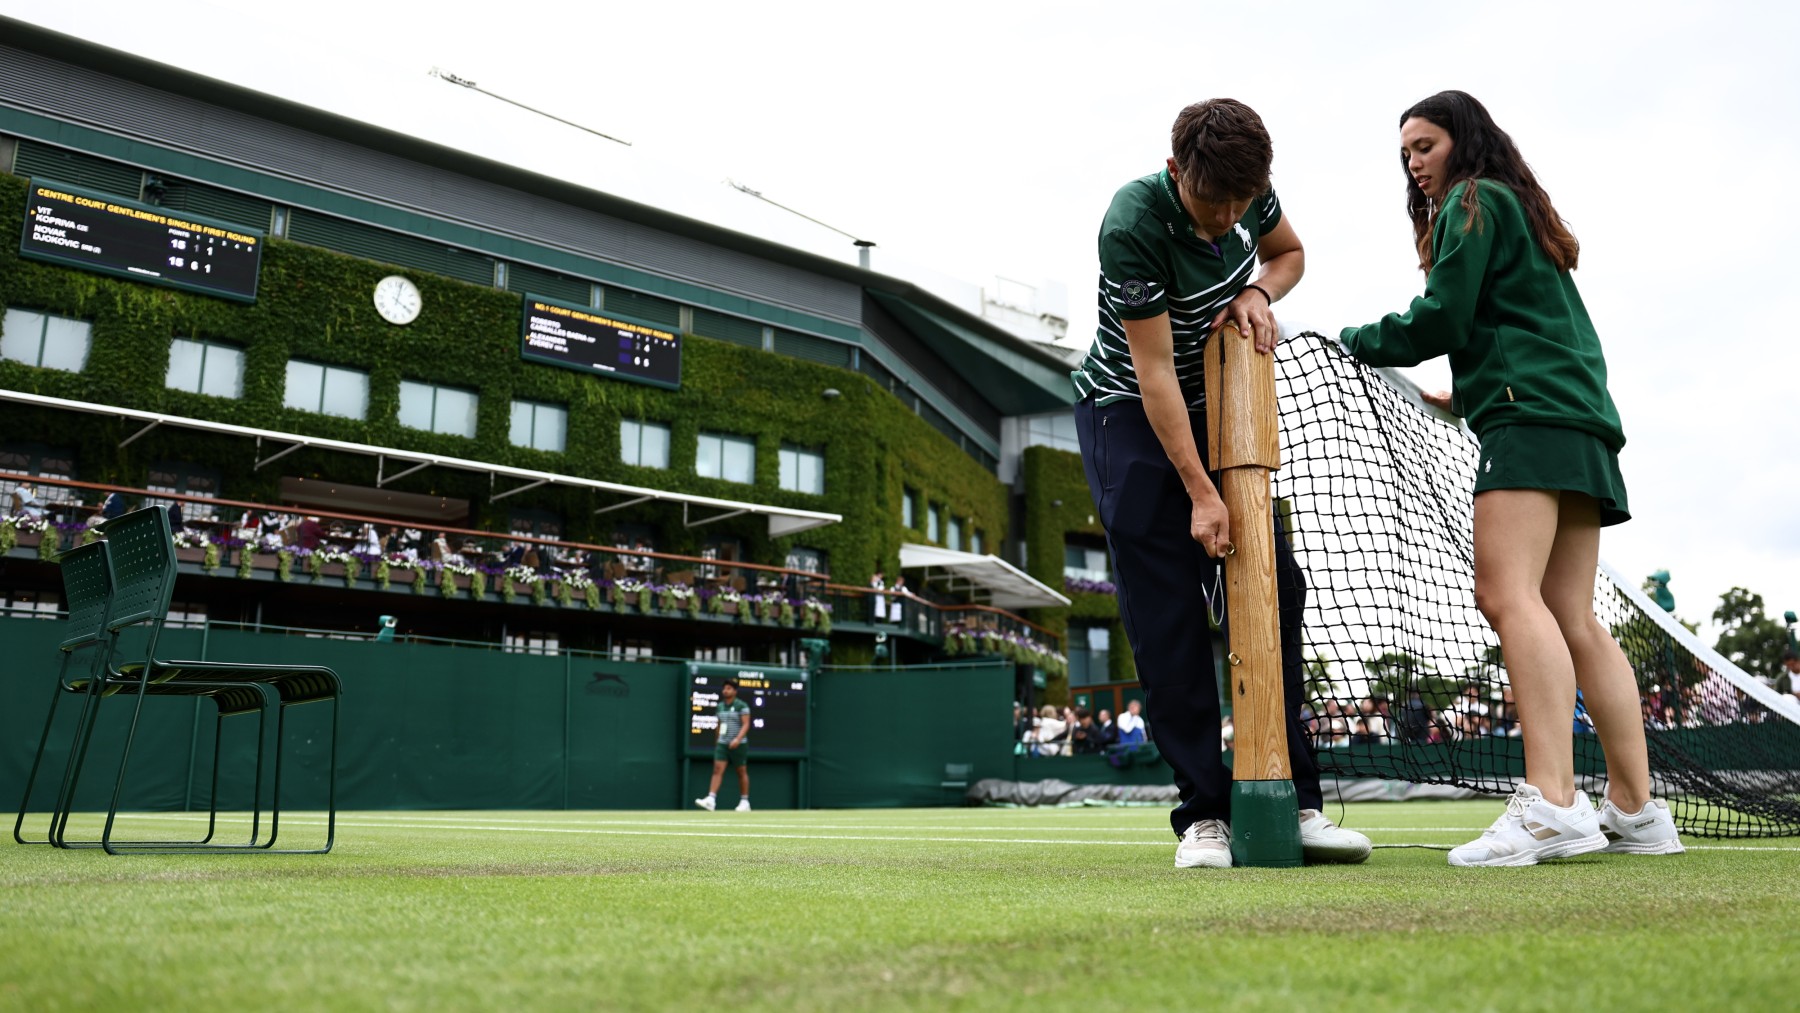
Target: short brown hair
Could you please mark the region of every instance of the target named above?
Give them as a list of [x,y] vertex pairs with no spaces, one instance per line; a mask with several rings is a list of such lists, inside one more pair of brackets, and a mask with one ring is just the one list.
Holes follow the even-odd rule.
[[1255,198],[1268,190],[1273,146],[1262,120],[1254,110],[1233,98],[1216,98],[1187,106],[1178,115],[1171,132],[1172,152],[1178,171],[1191,191],[1211,200]]

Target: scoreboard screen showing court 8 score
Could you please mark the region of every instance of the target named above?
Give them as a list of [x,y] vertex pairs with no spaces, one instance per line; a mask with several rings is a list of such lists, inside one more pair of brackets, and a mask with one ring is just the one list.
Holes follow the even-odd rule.
[[804,756],[808,750],[809,684],[803,669],[760,669],[737,665],[691,663],[688,667],[687,705],[687,753],[710,756],[717,742],[717,709],[723,684],[729,680],[738,683],[738,698],[750,707],[751,726],[747,738],[751,756]]

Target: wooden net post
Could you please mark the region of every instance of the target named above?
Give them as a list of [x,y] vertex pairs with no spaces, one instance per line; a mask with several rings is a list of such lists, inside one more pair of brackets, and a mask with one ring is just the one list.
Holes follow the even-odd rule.
[[1270,484],[1270,473],[1281,466],[1273,355],[1257,354],[1251,341],[1229,324],[1210,338],[1204,355],[1208,421],[1208,467],[1220,473],[1220,492],[1229,514],[1232,545],[1223,563],[1227,602],[1228,666],[1224,678],[1234,717],[1234,780],[1231,811],[1233,860],[1236,865],[1288,867],[1302,864],[1297,807],[1287,743]]

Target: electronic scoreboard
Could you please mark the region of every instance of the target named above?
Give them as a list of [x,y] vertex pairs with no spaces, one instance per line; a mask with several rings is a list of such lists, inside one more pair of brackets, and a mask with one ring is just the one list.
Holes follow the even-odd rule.
[[738,698],[749,705],[751,724],[747,742],[751,757],[805,757],[809,751],[809,683],[804,669],[756,668],[741,665],[689,663],[687,670],[686,752],[691,756],[711,756],[717,741],[717,708],[722,684],[729,680],[738,683]]
[[522,316],[521,355],[523,359],[671,389],[680,389],[682,344],[680,333],[658,325],[623,317],[596,308],[565,303],[527,293]]
[[244,302],[255,302],[264,235],[256,230],[46,180],[30,180],[20,252],[21,256]]

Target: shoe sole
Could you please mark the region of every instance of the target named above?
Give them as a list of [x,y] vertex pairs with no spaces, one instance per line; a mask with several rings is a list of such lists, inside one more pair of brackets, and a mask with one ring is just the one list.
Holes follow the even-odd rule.
[[1306,863],[1329,864],[1358,864],[1367,860],[1371,853],[1371,845],[1337,847],[1317,845],[1303,845],[1303,858]]
[[1184,861],[1178,853],[1175,860],[1176,869],[1195,868],[1230,868],[1232,864],[1231,856],[1229,851],[1217,852],[1218,860],[1213,860],[1210,856],[1194,861]]
[[1465,868],[1488,867],[1529,867],[1543,861],[1574,857],[1604,850],[1608,843],[1604,833],[1597,833],[1591,836],[1562,844],[1552,845],[1541,850],[1523,852],[1498,860],[1478,861],[1461,861],[1453,854],[1449,856],[1448,863],[1453,867]]
[[1630,843],[1619,841],[1609,843],[1603,853],[1639,855],[1668,855],[1685,853],[1685,848],[1677,839],[1653,843]]

